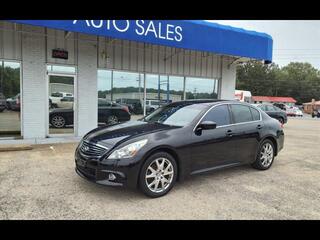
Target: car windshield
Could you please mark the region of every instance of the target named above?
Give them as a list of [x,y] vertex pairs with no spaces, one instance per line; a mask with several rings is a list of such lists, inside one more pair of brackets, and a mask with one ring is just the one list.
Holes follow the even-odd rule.
[[182,127],[187,125],[191,123],[195,118],[205,107],[205,106],[197,104],[198,105],[192,105],[188,104],[190,105],[170,105],[164,106],[159,108],[149,115],[147,116],[143,119],[141,120],[151,123],[155,123],[153,122],[174,126],[178,126]]

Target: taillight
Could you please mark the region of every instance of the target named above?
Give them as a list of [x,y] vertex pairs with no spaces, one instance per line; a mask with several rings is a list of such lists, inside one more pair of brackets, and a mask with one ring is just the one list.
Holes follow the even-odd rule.
[[129,113],[129,110],[128,106],[125,106],[123,107],[125,111]]

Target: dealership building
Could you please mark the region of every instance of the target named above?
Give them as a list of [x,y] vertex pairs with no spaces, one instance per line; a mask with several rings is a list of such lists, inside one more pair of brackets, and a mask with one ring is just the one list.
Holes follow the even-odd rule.
[[[112,102],[125,103],[134,100],[141,105],[142,112],[137,115],[144,115],[151,100],[161,103],[187,99],[211,98],[234,99],[236,72],[236,65],[252,60],[262,61],[266,63],[272,62],[272,38],[266,34],[203,21],[187,20],[9,20],[0,22],[0,101],[5,102],[5,107],[0,110],[0,144],[17,139],[21,139],[36,143],[50,139],[79,138],[100,123],[98,102],[99,98]],[[73,122],[60,128],[53,124],[64,122],[61,118],[53,118],[53,113],[63,112],[67,105],[69,109],[68,116]]]

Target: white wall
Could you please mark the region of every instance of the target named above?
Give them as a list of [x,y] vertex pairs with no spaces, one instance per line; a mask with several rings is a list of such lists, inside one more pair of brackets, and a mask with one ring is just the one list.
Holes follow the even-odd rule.
[[[22,127],[23,131],[22,134],[25,139],[34,138],[46,138],[46,109],[48,106],[48,100],[46,96],[46,78],[45,55],[45,37],[40,35],[35,35],[27,33],[23,33],[22,38],[22,110]],[[45,33],[43,28],[27,26],[25,25],[22,30],[35,33]]]
[[79,34],[78,49],[78,63],[77,90],[78,88],[76,99],[77,97],[78,119],[78,131],[76,132],[77,136],[82,136],[89,131],[96,127],[97,127],[97,107],[98,103],[97,82],[97,45],[92,41],[80,41],[83,40],[94,40],[97,38],[95,36],[91,36]]
[[222,66],[222,74],[220,82],[219,81],[220,87],[220,93],[219,98],[221,99],[230,100],[234,100],[235,98],[235,94],[236,74],[236,64],[231,64],[229,67],[230,61],[224,60]]

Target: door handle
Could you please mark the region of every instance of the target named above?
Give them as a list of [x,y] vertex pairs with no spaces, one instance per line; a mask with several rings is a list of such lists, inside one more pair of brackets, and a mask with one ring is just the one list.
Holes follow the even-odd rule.
[[257,129],[262,129],[263,127],[263,126],[259,124],[258,126],[257,124]]
[[233,134],[232,130],[227,130],[226,135],[230,137],[234,136],[233,135]]

